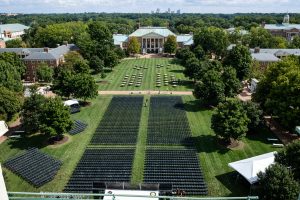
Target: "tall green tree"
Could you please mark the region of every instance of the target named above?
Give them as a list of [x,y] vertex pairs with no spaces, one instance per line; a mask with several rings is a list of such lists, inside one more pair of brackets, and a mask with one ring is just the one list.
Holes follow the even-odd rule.
[[247,101],[249,102],[244,102],[244,109],[246,110],[248,118],[250,119],[250,121],[248,125],[248,129],[254,131],[252,130],[256,130],[262,122],[263,114],[263,112],[259,105],[259,104],[256,103],[251,101]]
[[244,108],[242,102],[236,99],[232,99],[222,103],[220,103],[212,116],[211,123],[211,127],[217,135],[224,139],[224,140],[228,142],[232,142],[232,140],[238,140],[245,136],[247,131],[248,131],[248,125],[250,121]]
[[237,77],[237,74],[235,69],[231,67],[225,67],[222,74],[222,80],[224,84],[225,88],[225,96],[228,97],[233,97],[237,95],[241,89],[242,88],[242,84],[241,83]]
[[225,94],[224,96],[225,88],[224,84],[222,81],[220,72],[219,72],[215,70],[208,70],[203,76],[201,80],[197,83],[196,84],[193,93],[196,98],[201,100],[205,105],[216,105],[220,102],[224,100],[225,100]]
[[300,46],[300,36],[295,36],[290,44],[290,48],[298,48],[299,50]]
[[97,97],[98,93],[97,88],[98,88],[93,77],[91,75],[82,73],[81,74],[77,74],[72,78],[74,92],[73,95],[76,98],[82,98],[85,102],[87,99],[91,99]]
[[28,134],[32,134],[38,132],[40,129],[41,122],[40,122],[43,111],[44,105],[46,103],[46,99],[45,97],[41,95],[36,93],[36,91],[32,90],[31,91],[31,96],[25,99],[22,111],[22,122],[23,126]]
[[88,74],[89,73],[89,69],[90,69],[88,64],[86,60],[78,60],[74,62],[73,65],[73,69],[75,73],[84,73]]
[[39,81],[48,82],[52,82],[53,78],[54,71],[53,68],[49,67],[46,63],[40,63],[37,68],[36,71],[37,77]]
[[14,39],[12,40],[6,41],[6,48],[18,48],[25,47],[25,46],[21,39]]
[[177,44],[176,37],[173,35],[169,35],[167,38],[166,42],[164,44],[164,52],[171,54],[174,54],[175,53],[177,48]]
[[225,55],[224,54],[229,44],[229,41],[227,32],[220,28],[214,27],[205,27],[200,29],[200,31],[197,31],[194,36],[194,43],[196,46],[199,45],[203,48],[206,53],[213,53],[219,56]]
[[141,47],[141,46],[137,38],[136,37],[132,37],[129,39],[128,46],[127,50],[129,54],[136,54],[140,53]]
[[10,90],[17,92],[21,92],[23,88],[21,80],[21,76],[20,73],[17,68],[8,62],[6,62],[2,60],[0,60],[0,70],[1,74],[0,79],[0,86],[3,86],[9,89]]
[[102,73],[104,69],[104,61],[102,60],[97,56],[92,56],[89,62],[89,64],[90,68],[94,70],[95,73]]
[[26,68],[23,61],[22,61],[16,53],[10,52],[3,52],[5,53],[0,53],[0,60],[4,61],[10,64],[18,71],[21,76],[22,77],[25,73]]
[[13,116],[21,110],[22,102],[22,100],[20,96],[15,92],[11,91],[8,89],[2,86],[0,86],[0,119],[5,120],[11,120]]
[[250,69],[252,62],[251,54],[250,53],[248,48],[244,46],[240,45],[238,45],[234,47],[229,51],[228,52],[224,60],[224,65],[231,66],[236,69],[237,77],[240,79],[238,80],[242,80],[245,78],[249,75]]
[[74,75],[71,69],[66,68],[62,67],[57,67],[59,68],[55,68],[54,79],[52,88],[54,92],[61,96],[65,97],[69,97],[73,94],[74,90],[73,83],[73,77]]
[[253,96],[253,100],[261,104],[265,111],[275,116],[278,116],[280,123],[288,129],[292,130],[300,124],[300,117],[299,119],[300,111],[300,63],[299,58],[295,57],[290,58],[285,60],[271,65],[266,70],[264,78],[259,81],[256,92]]
[[300,142],[299,140],[291,143],[284,147],[283,150],[278,152],[275,156],[275,161],[289,168],[293,173],[295,179],[299,181],[300,181]]
[[259,174],[258,172],[258,180],[259,185],[261,188],[259,197],[263,200],[293,200],[298,198],[300,187],[298,182],[294,180],[291,171],[282,165],[278,164],[273,164],[266,169],[264,173],[260,172]]
[[64,133],[67,133],[72,127],[73,123],[71,119],[70,114],[69,108],[65,106],[60,98],[50,98],[43,106],[43,111],[40,117],[40,128],[41,132],[46,134],[50,136],[54,136],[58,139],[60,139]]

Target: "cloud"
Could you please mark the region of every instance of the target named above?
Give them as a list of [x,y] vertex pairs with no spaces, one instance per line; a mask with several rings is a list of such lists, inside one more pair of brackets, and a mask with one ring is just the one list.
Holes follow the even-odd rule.
[[149,12],[158,8],[164,10],[169,7],[173,10],[180,9],[185,12],[235,12],[277,12],[296,11],[300,6],[300,1],[290,0],[0,0],[1,9],[0,12],[28,12],[32,13],[45,12]]

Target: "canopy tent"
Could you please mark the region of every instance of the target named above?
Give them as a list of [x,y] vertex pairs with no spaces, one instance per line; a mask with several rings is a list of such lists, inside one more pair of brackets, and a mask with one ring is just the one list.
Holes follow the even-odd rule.
[[64,106],[70,106],[75,105],[79,105],[79,101],[75,99],[71,99],[73,100],[68,100],[64,102]]
[[272,164],[274,163],[275,155],[277,152],[275,151],[273,152],[272,152],[253,157],[246,159],[230,163],[228,165],[235,170],[245,178],[251,184],[252,184],[258,181],[258,179],[257,174],[260,172],[265,172],[266,168]]
[[0,121],[0,137],[3,136],[7,131],[8,133],[8,127],[6,123],[4,122],[6,121]]
[[0,167],[0,194],[1,200],[8,200],[8,197],[6,188],[4,180],[2,173],[1,164]]

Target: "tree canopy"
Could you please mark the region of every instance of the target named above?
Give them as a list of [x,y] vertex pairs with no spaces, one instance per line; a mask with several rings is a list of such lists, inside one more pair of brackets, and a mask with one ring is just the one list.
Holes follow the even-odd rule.
[[54,72],[53,68],[49,67],[46,63],[40,63],[37,68],[36,71],[37,77],[39,81],[48,82],[52,82],[53,78],[53,74]]
[[0,119],[5,120],[11,120],[14,114],[18,113],[21,109],[22,103],[22,98],[16,93],[2,86],[0,86]]
[[127,50],[129,54],[136,54],[140,53],[141,47],[139,42],[137,38],[135,37],[131,37],[129,40]]
[[21,80],[21,75],[17,68],[15,66],[8,62],[3,61],[5,60],[0,60],[0,69],[1,73],[0,80],[0,86],[3,86],[9,89],[10,90],[17,92],[21,92],[23,88]]
[[225,101],[227,102],[220,103],[212,116],[211,123],[211,127],[217,135],[221,137],[228,142],[230,142],[233,138],[233,140],[237,140],[243,137],[247,133],[248,129],[248,124],[250,121],[244,108],[242,102],[236,99],[233,99],[229,100]]
[[175,53],[177,48],[177,44],[176,37],[173,35],[169,35],[167,38],[166,42],[164,44],[164,52],[171,54]]

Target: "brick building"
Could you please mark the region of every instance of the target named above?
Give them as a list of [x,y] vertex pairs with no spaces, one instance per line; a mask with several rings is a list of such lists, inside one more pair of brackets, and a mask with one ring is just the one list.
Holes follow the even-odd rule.
[[79,50],[77,46],[73,44],[66,44],[59,46],[56,48],[50,48],[46,47],[42,48],[4,48],[0,49],[0,53],[7,52],[13,52],[17,54],[23,61],[26,66],[26,71],[25,80],[35,82],[37,77],[36,76],[36,69],[38,65],[42,63],[46,63],[49,67],[57,67],[62,63],[64,62],[64,55],[71,51],[75,51]]

